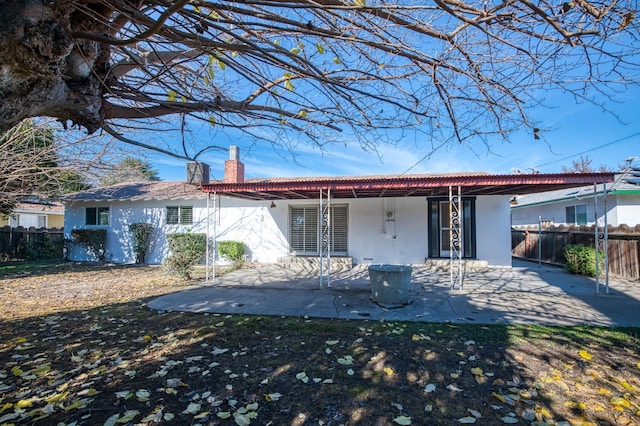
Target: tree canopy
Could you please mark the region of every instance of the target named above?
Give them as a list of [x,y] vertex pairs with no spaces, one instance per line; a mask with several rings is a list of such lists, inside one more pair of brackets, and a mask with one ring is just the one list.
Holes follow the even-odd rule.
[[[0,213],[9,213],[19,201],[25,198],[39,197],[44,198],[55,197],[65,193],[87,189],[89,186],[80,172],[90,157],[86,156],[83,161],[67,161],[72,158],[64,153],[72,148],[65,142],[59,139],[52,128],[46,125],[39,125],[30,120],[25,120],[7,132],[0,134]],[[77,147],[72,147],[75,152]]]
[[132,157],[126,157],[118,162],[101,176],[99,178],[98,182],[99,186],[110,186],[118,183],[129,182],[159,181],[160,179],[158,172],[148,161]]
[[604,165],[600,165],[600,166],[596,168],[592,166],[593,160],[587,156],[580,156],[579,160],[573,160],[571,166],[562,166],[562,173],[580,173],[609,172],[609,173],[614,171],[612,168]]
[[431,2],[352,0],[279,0],[215,1],[193,0],[79,0],[62,2],[7,0],[0,2],[0,96],[0,131],[9,129],[23,118],[49,116],[94,132],[100,129],[129,143],[192,159],[212,144],[209,140],[193,147],[178,140],[171,146],[141,143],[133,136],[136,129],[163,131],[170,127],[182,128],[187,120],[199,120],[218,129],[239,129],[255,137],[275,143],[291,132],[321,146],[342,132],[366,145],[381,139],[391,129],[421,128],[430,139],[473,144],[497,135],[505,138],[514,130],[526,128],[538,139],[545,126],[532,120],[529,110],[541,101],[547,90],[557,89],[584,101],[596,101],[595,95],[612,96],[640,80],[637,0],[572,0],[561,2],[542,0],[435,0]]

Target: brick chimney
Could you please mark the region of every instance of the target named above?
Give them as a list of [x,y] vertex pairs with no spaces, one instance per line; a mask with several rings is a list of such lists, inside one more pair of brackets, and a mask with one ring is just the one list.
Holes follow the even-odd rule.
[[229,148],[229,160],[225,160],[224,183],[244,183],[244,164],[239,161],[239,147],[232,145]]

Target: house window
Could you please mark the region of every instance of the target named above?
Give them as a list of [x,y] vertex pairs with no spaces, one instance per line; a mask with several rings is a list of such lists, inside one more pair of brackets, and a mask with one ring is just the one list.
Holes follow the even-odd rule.
[[578,204],[580,205],[568,206],[565,209],[565,214],[566,218],[565,222],[568,224],[583,225],[587,225],[587,208],[586,204]]
[[34,227],[37,228],[47,228],[47,215],[25,214],[11,214],[9,217],[9,225],[14,228],[20,226],[26,228]]
[[167,224],[172,224],[189,225],[193,224],[193,206],[167,206]]
[[[451,206],[448,198],[433,198],[428,201],[429,207],[428,227],[429,233],[429,257],[433,258],[446,257],[450,257],[450,240],[451,230],[450,226],[451,210]],[[476,258],[476,253],[475,204],[475,198],[462,198],[462,246],[464,258]]]
[[[321,223],[319,215],[319,206],[294,206],[290,208],[290,223],[289,242],[291,252],[300,255],[318,255],[321,230]],[[332,255],[348,255],[348,205],[338,205],[336,206],[331,206],[331,213],[330,220],[331,224],[329,233],[331,249],[330,250]]]
[[109,207],[90,207],[86,209],[86,225],[109,225]]

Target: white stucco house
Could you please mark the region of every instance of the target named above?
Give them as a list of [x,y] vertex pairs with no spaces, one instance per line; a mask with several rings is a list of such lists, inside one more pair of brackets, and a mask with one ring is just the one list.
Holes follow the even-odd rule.
[[516,196],[511,206],[511,218],[513,226],[538,226],[539,220],[547,226],[556,225],[585,225],[590,226],[595,223],[596,195],[598,204],[599,218],[606,211],[608,225],[615,227],[622,225],[633,227],[640,224],[640,186],[626,182],[625,175],[617,174],[614,183],[606,183],[606,203],[604,195],[605,184],[579,186],[551,191]]
[[[119,263],[135,262],[128,224],[146,221],[154,225],[151,247],[147,255],[147,263],[158,264],[167,256],[166,234],[174,232],[208,232],[210,239],[243,241],[249,260],[261,263],[276,263],[294,257],[318,257],[328,250],[332,259],[358,263],[422,264],[429,259],[450,259],[451,235],[459,235],[459,252],[463,258],[478,260],[494,266],[511,266],[510,201],[514,195],[588,184],[614,181],[610,173],[572,174],[493,175],[485,173],[468,173],[301,178],[244,178],[244,165],[238,160],[238,150],[233,148],[231,158],[225,162],[225,180],[208,183],[207,175],[198,183],[174,182],[153,182],[124,184],[72,194],[65,199],[65,233],[69,238],[73,229],[88,228],[103,228],[107,230],[106,260]],[[93,260],[81,247],[74,247],[69,257],[73,260]]]
[[[135,223],[150,223],[154,225],[146,260],[150,264],[161,264],[168,252],[166,235],[171,233],[194,232],[207,232],[207,195],[200,190],[199,186],[185,182],[158,181],[152,182],[126,183],[69,194],[64,198],[65,210],[64,228],[65,238],[72,240],[72,230],[77,229],[105,229],[107,233],[107,243],[104,260],[115,263],[135,263],[132,235],[128,225]],[[68,259],[76,261],[94,261],[98,259],[81,246],[72,244],[69,248]]]

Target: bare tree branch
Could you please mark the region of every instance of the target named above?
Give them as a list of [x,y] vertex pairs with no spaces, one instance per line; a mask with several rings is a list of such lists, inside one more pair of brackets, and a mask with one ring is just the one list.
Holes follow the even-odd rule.
[[[541,127],[529,117],[529,106],[539,104],[544,91],[560,89],[588,101],[601,94],[611,98],[628,86],[640,84],[640,47],[636,1],[572,0],[564,3],[524,0],[440,0],[423,4],[397,1],[287,0],[208,1],[202,0],[73,0],[61,2],[15,0],[2,3],[0,17],[0,131],[9,129],[27,117],[48,116],[86,128],[90,133],[102,128],[120,140],[136,142],[120,130],[148,129],[151,121],[165,116],[178,130],[191,120],[206,122],[218,129],[241,129],[251,136],[277,144],[285,135],[323,146],[341,132],[355,136],[365,148],[381,140],[377,131],[419,127],[438,146],[448,142],[483,143],[496,136],[506,139],[514,129]],[[164,150],[185,159],[207,150],[207,143],[193,147],[177,144]],[[249,130],[260,128],[271,137]]]

